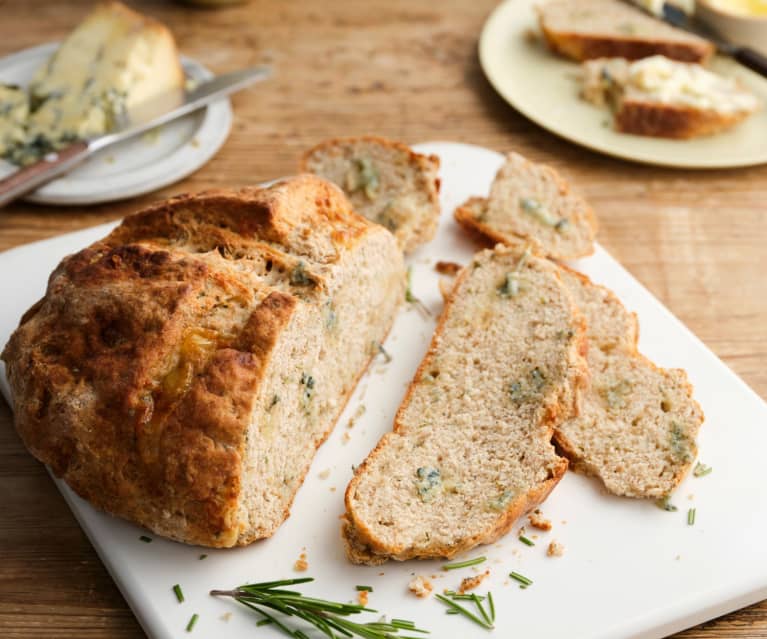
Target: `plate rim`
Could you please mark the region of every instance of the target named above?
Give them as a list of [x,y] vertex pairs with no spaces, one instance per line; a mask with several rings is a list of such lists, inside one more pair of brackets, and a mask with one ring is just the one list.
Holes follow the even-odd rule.
[[[23,198],[25,202],[66,206],[101,204],[135,197],[153,192],[182,180],[209,162],[227,140],[231,131],[233,116],[230,99],[224,98],[190,115],[201,119],[192,134],[192,139],[205,140],[190,154],[187,141],[167,155],[143,167],[141,171],[151,167],[159,169],[156,176],[150,179],[144,174],[121,186],[95,192],[74,188],[62,179],[56,179]],[[29,47],[0,58],[0,73],[6,68],[38,56],[51,55],[60,45],[59,40]],[[180,55],[181,62],[184,67],[192,69],[195,76],[204,79],[212,78],[214,73],[197,60],[188,56]],[[124,176],[130,176],[134,172],[126,172]]]
[[763,157],[723,162],[717,162],[714,157],[702,158],[703,162],[689,162],[650,157],[645,154],[624,151],[594,142],[588,139],[563,130],[539,117],[516,98],[504,86],[493,71],[493,65],[488,61],[492,47],[491,37],[507,11],[520,8],[521,4],[518,0],[504,0],[494,7],[483,24],[477,46],[479,62],[484,76],[497,94],[516,111],[538,126],[561,139],[603,155],[644,165],[685,170],[705,171],[744,168],[767,164],[767,150]]

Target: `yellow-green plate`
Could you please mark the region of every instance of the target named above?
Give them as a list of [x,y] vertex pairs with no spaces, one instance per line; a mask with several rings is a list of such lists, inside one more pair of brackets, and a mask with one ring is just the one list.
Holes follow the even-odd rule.
[[[672,167],[702,169],[741,167],[767,163],[767,107],[761,110],[731,130],[714,136],[680,141],[625,134],[612,130],[612,117],[608,110],[596,107],[579,98],[578,63],[560,57],[548,50],[541,36],[534,7],[541,0],[508,0],[497,7],[486,22],[480,39],[479,52],[482,67],[489,81],[503,98],[517,110],[534,122],[553,133],[579,145],[613,156],[644,163]],[[724,75],[736,77],[767,105],[767,80],[746,69],[729,58],[716,57],[711,67]]]

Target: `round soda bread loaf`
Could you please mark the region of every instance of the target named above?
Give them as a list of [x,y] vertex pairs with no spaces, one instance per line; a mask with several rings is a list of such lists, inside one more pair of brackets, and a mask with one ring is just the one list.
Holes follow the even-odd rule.
[[554,169],[546,165],[533,163],[516,153],[510,153],[493,181],[488,198],[472,197],[454,212],[457,222],[467,229],[492,241],[514,246],[532,245],[538,253],[557,259],[572,259],[593,253],[593,243],[597,225],[593,210],[582,198],[572,193],[568,185]]
[[395,236],[402,250],[407,253],[432,239],[436,232],[440,210],[439,201],[439,158],[416,153],[403,143],[372,136],[332,139],[323,142],[304,153],[300,165],[301,171],[317,174],[344,189],[356,211],[368,219],[389,229]]
[[638,332],[636,319],[607,288],[593,284],[586,276],[563,267],[561,276],[586,320],[589,346],[587,358],[591,382],[590,388],[583,394],[580,414],[557,425],[554,440],[570,460],[573,469],[598,477],[612,494],[632,497],[663,498],[673,491],[689,470],[697,454],[695,439],[703,418],[702,410],[692,396],[692,388],[684,371],[677,369],[666,370],[656,366],[637,351]]
[[714,45],[709,41],[642,13],[639,9],[619,0],[550,0],[538,7],[539,22],[544,36],[550,48],[561,55],[580,61],[597,58],[612,57],[634,60],[658,54],[681,61],[703,63],[714,53]]
[[357,470],[345,494],[346,512],[342,530],[351,562],[375,564],[391,559],[450,557],[482,543],[490,543],[508,531],[518,517],[542,502],[564,474],[567,462],[556,454],[551,441],[554,427],[574,414],[580,389],[586,382],[584,323],[558,273],[557,266],[547,260],[501,246],[478,253],[458,277],[427,352],[396,415],[393,431],[385,435]]
[[391,234],[354,213],[342,192],[330,183],[306,174],[268,187],[181,195],[125,219],[108,237],[64,259],[51,275],[45,296],[27,312],[3,352],[14,397],[15,425],[28,449],[95,507],[143,525],[158,534],[189,543],[218,547],[246,544],[271,535],[285,518],[316,450],[330,431],[373,353],[370,345],[383,340],[405,294],[403,257]]

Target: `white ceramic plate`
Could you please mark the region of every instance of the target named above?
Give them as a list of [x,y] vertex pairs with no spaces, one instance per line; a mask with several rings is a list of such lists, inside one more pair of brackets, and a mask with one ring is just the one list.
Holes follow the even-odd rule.
[[[467,556],[487,555],[491,573],[478,592],[493,591],[499,616],[493,635],[466,620],[445,615],[443,606],[432,597],[421,601],[406,590],[412,574],[437,575],[433,582],[437,589],[454,588],[472,569],[444,572],[439,561],[412,561],[369,568],[350,565],[344,556],[337,517],[343,512],[343,493],[352,471],[391,426],[394,413],[430,339],[434,323],[412,309],[402,311],[384,348],[394,357],[389,365],[378,359],[360,383],[334,432],[320,449],[286,521],[273,538],[240,549],[209,551],[156,538],[149,545],[138,540],[142,529],[96,511],[58,482],[63,494],[149,636],[158,638],[187,637],[185,627],[193,612],[201,616],[192,636],[241,638],[282,636],[269,627],[255,628],[255,616],[229,601],[209,597],[210,588],[230,588],[242,583],[309,575],[317,579],[304,590],[342,601],[355,599],[357,583],[374,586],[369,605],[387,615],[414,620],[434,637],[558,639],[562,637],[589,639],[657,638],[767,597],[767,485],[764,480],[764,452],[767,448],[767,405],[600,247],[595,255],[574,265],[611,288],[641,320],[641,349],[661,365],[687,368],[707,418],[700,435],[701,460],[714,467],[710,476],[686,479],[673,499],[680,511],[664,512],[651,503],[603,495],[598,482],[569,472],[542,507],[555,526],[550,533],[527,531],[537,544],[530,548],[517,541],[516,529],[498,544],[477,549]],[[452,143],[431,143],[416,149],[441,156],[444,212],[436,239],[408,259],[414,270],[414,292],[436,315],[442,306],[434,264],[438,259],[467,263],[477,248],[453,222],[452,209],[468,196],[485,193],[503,157],[485,149]],[[60,258],[103,236],[111,226],[103,226],[6,251],[0,258],[0,344],[4,344],[22,314],[44,291],[47,276]],[[534,580],[533,586],[522,591],[506,576],[513,569]],[[567,546],[563,558],[548,558],[545,550],[550,539]],[[305,547],[310,569],[296,574],[292,566]],[[346,424],[362,402],[368,409],[351,430]],[[171,589],[178,582],[187,600],[178,605]],[[687,508],[697,507],[695,526],[687,526]],[[228,623],[220,618],[229,611],[234,613]],[[328,468],[331,474],[324,480],[319,474]]]
[[[548,50],[540,35],[534,6],[539,0],[507,0],[496,8],[484,26],[479,45],[480,62],[489,81],[503,98],[523,115],[554,134],[593,150],[624,159],[670,167],[702,169],[742,167],[767,162],[767,107],[761,110],[730,131],[711,137],[680,141],[625,134],[613,131],[610,111],[590,104],[579,98],[578,64],[558,56]],[[716,57],[711,66],[722,74],[738,78],[767,105],[767,80],[727,58]]]
[[[204,109],[162,126],[148,133],[97,152],[83,164],[66,175],[47,184],[24,199],[33,202],[60,205],[94,204],[132,197],[153,191],[178,181],[200,168],[215,154],[227,139],[231,127],[232,113],[229,99],[222,99]],[[0,60],[0,82],[27,85],[36,71],[58,47],[58,43],[51,43],[21,51]],[[212,73],[195,60],[182,56],[182,61],[187,77],[199,81],[212,77]],[[10,174],[16,167],[0,159],[0,177]]]

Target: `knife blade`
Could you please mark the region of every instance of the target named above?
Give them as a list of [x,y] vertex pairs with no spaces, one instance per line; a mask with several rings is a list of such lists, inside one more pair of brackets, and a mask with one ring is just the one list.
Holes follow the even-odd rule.
[[22,168],[0,181],[0,207],[37,188],[75,167],[97,151],[189,114],[213,102],[270,76],[270,67],[259,66],[217,76],[185,90],[160,95],[119,116],[115,128],[107,133],[91,139],[77,141],[56,152],[48,154],[37,162]]
[[635,6],[675,27],[694,34],[711,42],[720,53],[729,56],[758,74],[767,77],[767,57],[752,48],[731,43],[719,35],[716,31],[693,15],[689,14],[678,6],[670,2],[652,3],[630,2]]

